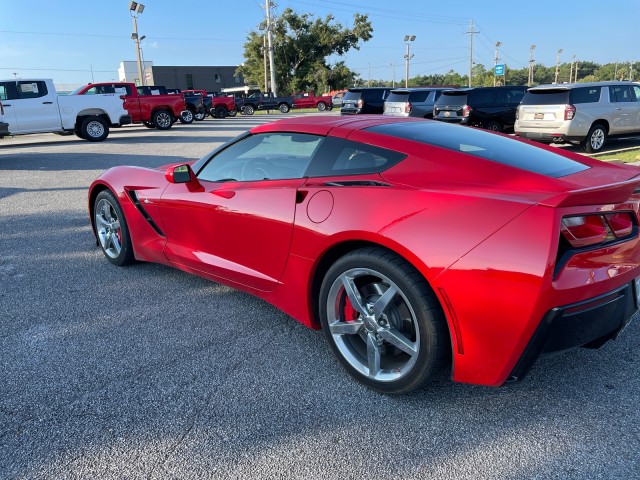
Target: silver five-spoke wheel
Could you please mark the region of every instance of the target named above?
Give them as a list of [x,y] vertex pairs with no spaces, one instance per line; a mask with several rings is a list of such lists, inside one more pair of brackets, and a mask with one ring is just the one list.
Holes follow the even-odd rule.
[[108,260],[115,265],[126,265],[134,261],[134,257],[132,245],[126,221],[120,205],[114,194],[108,190],[102,190],[96,197],[94,202],[93,213],[94,225],[96,237],[101,248]]

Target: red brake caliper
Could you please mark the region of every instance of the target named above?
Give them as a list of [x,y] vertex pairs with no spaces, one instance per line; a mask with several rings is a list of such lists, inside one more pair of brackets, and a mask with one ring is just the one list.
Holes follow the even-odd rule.
[[350,322],[354,321],[358,318],[358,314],[357,312],[353,307],[348,297],[346,299],[345,297],[344,315],[344,319],[346,322]]

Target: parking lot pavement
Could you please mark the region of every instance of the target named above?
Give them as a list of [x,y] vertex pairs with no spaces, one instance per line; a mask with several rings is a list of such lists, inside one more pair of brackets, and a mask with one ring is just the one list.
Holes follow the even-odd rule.
[[269,305],[246,294],[163,266],[143,263],[120,269],[107,262],[95,244],[86,211],[86,190],[92,180],[107,167],[123,164],[157,166],[201,155],[253,125],[283,115],[253,116],[178,125],[166,132],[132,126],[114,130],[105,142],[94,144],[71,137],[44,135],[0,140],[0,478],[56,479],[77,478],[133,478],[246,479],[250,478],[581,479],[640,479],[640,324],[632,322],[619,338],[598,350],[577,350],[540,360],[523,382],[493,389],[452,383],[444,376],[423,391],[399,398],[375,394],[351,380],[333,358],[320,332],[311,331]]

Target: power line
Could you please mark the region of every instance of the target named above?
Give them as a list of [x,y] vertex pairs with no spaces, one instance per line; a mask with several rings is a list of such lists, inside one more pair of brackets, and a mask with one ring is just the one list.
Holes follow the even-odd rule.
[[[22,34],[43,35],[63,36],[80,37],[110,38],[125,39],[129,40],[127,36],[119,35],[97,34],[74,33],[58,32],[48,32],[26,31],[20,31],[0,30],[0,33]],[[153,40],[176,40],[199,41],[206,41],[227,42],[238,43],[238,40],[231,40],[227,38],[210,38],[174,37],[159,37],[153,36]]]

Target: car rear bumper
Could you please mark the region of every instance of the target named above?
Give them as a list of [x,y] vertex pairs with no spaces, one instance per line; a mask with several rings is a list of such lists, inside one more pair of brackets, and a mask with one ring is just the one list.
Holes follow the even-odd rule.
[[515,131],[515,135],[524,138],[544,143],[572,143],[576,144],[582,141],[583,137],[572,136],[562,133],[554,133],[540,132],[536,131],[532,132]]
[[631,282],[611,292],[581,302],[552,309],[544,317],[512,371],[509,377],[509,381],[518,381],[525,377],[537,358],[544,354],[562,351],[577,347],[598,348],[607,341],[616,337],[628,323],[639,315],[637,294],[635,284]]
[[126,125],[131,124],[133,123],[132,116],[130,115],[124,115],[120,117],[119,121],[119,125]]

